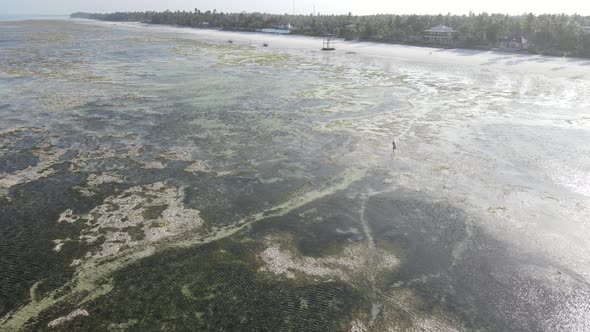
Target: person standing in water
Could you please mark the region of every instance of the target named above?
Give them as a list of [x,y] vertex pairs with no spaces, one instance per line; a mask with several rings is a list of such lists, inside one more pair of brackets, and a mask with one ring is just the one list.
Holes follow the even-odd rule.
[[395,153],[396,148],[396,144],[394,140],[393,139],[392,144],[393,153]]

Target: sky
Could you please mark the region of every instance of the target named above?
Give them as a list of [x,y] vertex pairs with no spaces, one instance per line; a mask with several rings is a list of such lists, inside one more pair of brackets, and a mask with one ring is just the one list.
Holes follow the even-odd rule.
[[[381,0],[295,0],[294,6],[296,14],[309,14],[314,12],[324,14],[346,14],[350,12],[357,15],[384,13],[403,14],[466,14],[470,11],[477,13],[483,12],[494,13],[521,14],[525,12],[542,13],[560,13],[590,15],[590,0],[563,0],[559,1],[507,0],[480,1],[464,0],[419,0],[403,1]],[[76,11],[93,12],[136,11],[155,10],[159,11],[170,10],[193,10],[197,7],[201,10],[214,10],[228,12],[254,11],[281,14],[293,12],[293,0],[16,0],[0,0],[0,15],[7,14],[69,14]]]

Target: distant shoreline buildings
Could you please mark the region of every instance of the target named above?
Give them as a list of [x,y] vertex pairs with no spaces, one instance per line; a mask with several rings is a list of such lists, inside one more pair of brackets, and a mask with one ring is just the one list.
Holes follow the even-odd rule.
[[332,35],[336,38],[354,40],[449,48],[461,48],[532,53],[559,56],[573,56],[590,58],[590,16],[586,17],[578,15],[538,15],[528,14],[513,16],[501,14],[437,15],[381,15],[355,16],[350,13],[346,15],[279,15],[259,13],[226,13],[214,11],[201,11],[196,8],[194,12],[178,11],[99,14],[75,13],[72,17],[111,21],[132,21],[156,24],[164,24],[213,29],[316,36]]
[[274,25],[268,28],[257,29],[256,31],[265,33],[282,34],[290,34],[292,31],[292,27],[290,23],[285,23],[287,24],[282,24]]
[[[465,37],[460,35],[458,31],[450,27],[443,25],[439,25],[424,31],[424,41],[429,44],[448,47],[461,47],[465,42]],[[490,49],[511,52],[516,52],[527,51],[529,46],[528,40],[523,36],[512,35],[514,36],[508,36],[500,37],[495,44],[490,45]]]
[[458,31],[454,30],[454,29],[444,25],[439,25],[424,31],[424,41],[435,44],[447,45],[451,46],[456,43],[458,35]]

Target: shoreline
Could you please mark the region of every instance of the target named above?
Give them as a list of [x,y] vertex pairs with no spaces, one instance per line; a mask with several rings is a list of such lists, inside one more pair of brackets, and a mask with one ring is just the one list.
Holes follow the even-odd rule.
[[[536,52],[532,52],[529,50],[523,50],[515,51],[503,50],[493,47],[487,47],[483,46],[475,47],[448,47],[444,45],[429,44],[429,43],[420,41],[412,42],[399,41],[393,40],[389,41],[365,39],[347,39],[344,37],[337,37],[336,40],[350,41],[355,42],[373,43],[389,45],[396,45],[420,47],[427,48],[468,50],[485,51],[490,51],[511,54],[522,54],[546,56],[550,57],[580,59],[590,60],[590,57],[573,56],[565,55],[557,55],[551,54],[551,50],[547,50]],[[174,25],[137,21],[112,21],[89,18],[83,18],[69,17],[72,19],[77,19],[104,22],[123,23],[136,23],[150,25],[172,26],[179,28],[199,29],[208,30],[236,32],[273,34],[267,32],[252,30],[248,28],[240,28],[238,27],[232,28],[194,26]],[[292,33],[280,34],[283,35],[302,36],[306,37],[323,38],[322,36],[310,34],[298,33]]]
[[[361,45],[365,44],[374,45],[406,47],[427,50],[432,50],[437,52],[450,52],[467,54],[472,55],[476,53],[483,54],[490,54],[519,57],[530,57],[559,60],[564,58],[568,62],[582,62],[581,66],[590,66],[590,58],[571,56],[564,56],[548,55],[540,53],[505,51],[494,48],[477,48],[455,47],[448,47],[415,43],[392,42],[364,40],[348,40],[342,38],[335,38],[336,45],[348,45],[357,44]],[[277,34],[259,31],[252,31],[250,30],[198,27],[178,25],[160,24],[145,22],[126,21],[122,22],[80,18],[64,17],[52,19],[46,18],[35,18],[31,17],[23,20],[0,20],[2,23],[33,20],[38,21],[56,21],[91,22],[109,25],[136,26],[151,27],[173,28],[183,31],[201,31],[266,36],[270,39],[274,37],[301,38],[306,38],[318,40],[322,41],[324,37],[294,33],[284,34]]]
[[262,46],[262,42],[268,42],[266,50],[285,51],[298,51],[306,53],[312,52],[320,54],[346,54],[352,56],[368,56],[385,57],[397,61],[434,65],[473,66],[480,66],[484,71],[488,68],[504,70],[510,72],[514,71],[573,79],[590,80],[590,59],[569,57],[558,57],[545,55],[459,48],[444,48],[375,42],[359,41],[347,41],[341,38],[335,40],[336,52],[321,52],[323,37],[318,37],[293,34],[273,34],[260,32],[242,31],[232,31],[228,30],[135,22],[115,22],[74,18],[69,21],[107,26],[118,26],[139,29],[152,29],[157,32],[185,34],[206,42],[218,44],[226,43],[230,39],[237,45]]

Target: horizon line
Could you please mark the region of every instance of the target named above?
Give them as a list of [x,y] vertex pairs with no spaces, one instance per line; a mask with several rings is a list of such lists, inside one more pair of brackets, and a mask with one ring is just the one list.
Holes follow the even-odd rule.
[[[497,12],[485,11],[476,12],[471,10],[466,13],[455,13],[451,12],[443,13],[392,13],[380,12],[369,14],[355,14],[351,12],[353,16],[365,16],[388,15],[398,15],[439,16],[437,15],[448,16],[468,16],[471,12],[475,15],[486,14],[491,15],[496,14],[512,16],[519,16],[531,14],[538,16],[539,15],[567,15],[571,16],[578,15],[584,17],[590,17],[590,14],[582,14],[578,12],[541,12],[527,11],[520,13]],[[154,10],[146,9],[144,10],[119,10],[99,12],[100,11],[90,11],[78,10],[67,13],[16,13],[0,14],[0,16],[69,16],[75,13],[100,14],[125,13],[134,12],[164,12],[168,11],[172,12],[181,11],[192,13],[195,10],[179,9]],[[314,13],[277,13],[257,11],[221,11],[221,10],[216,13],[255,13],[274,15],[303,16],[311,15]],[[317,13],[313,16],[345,16],[350,13]],[[201,12],[212,11],[217,9],[203,9]]]

